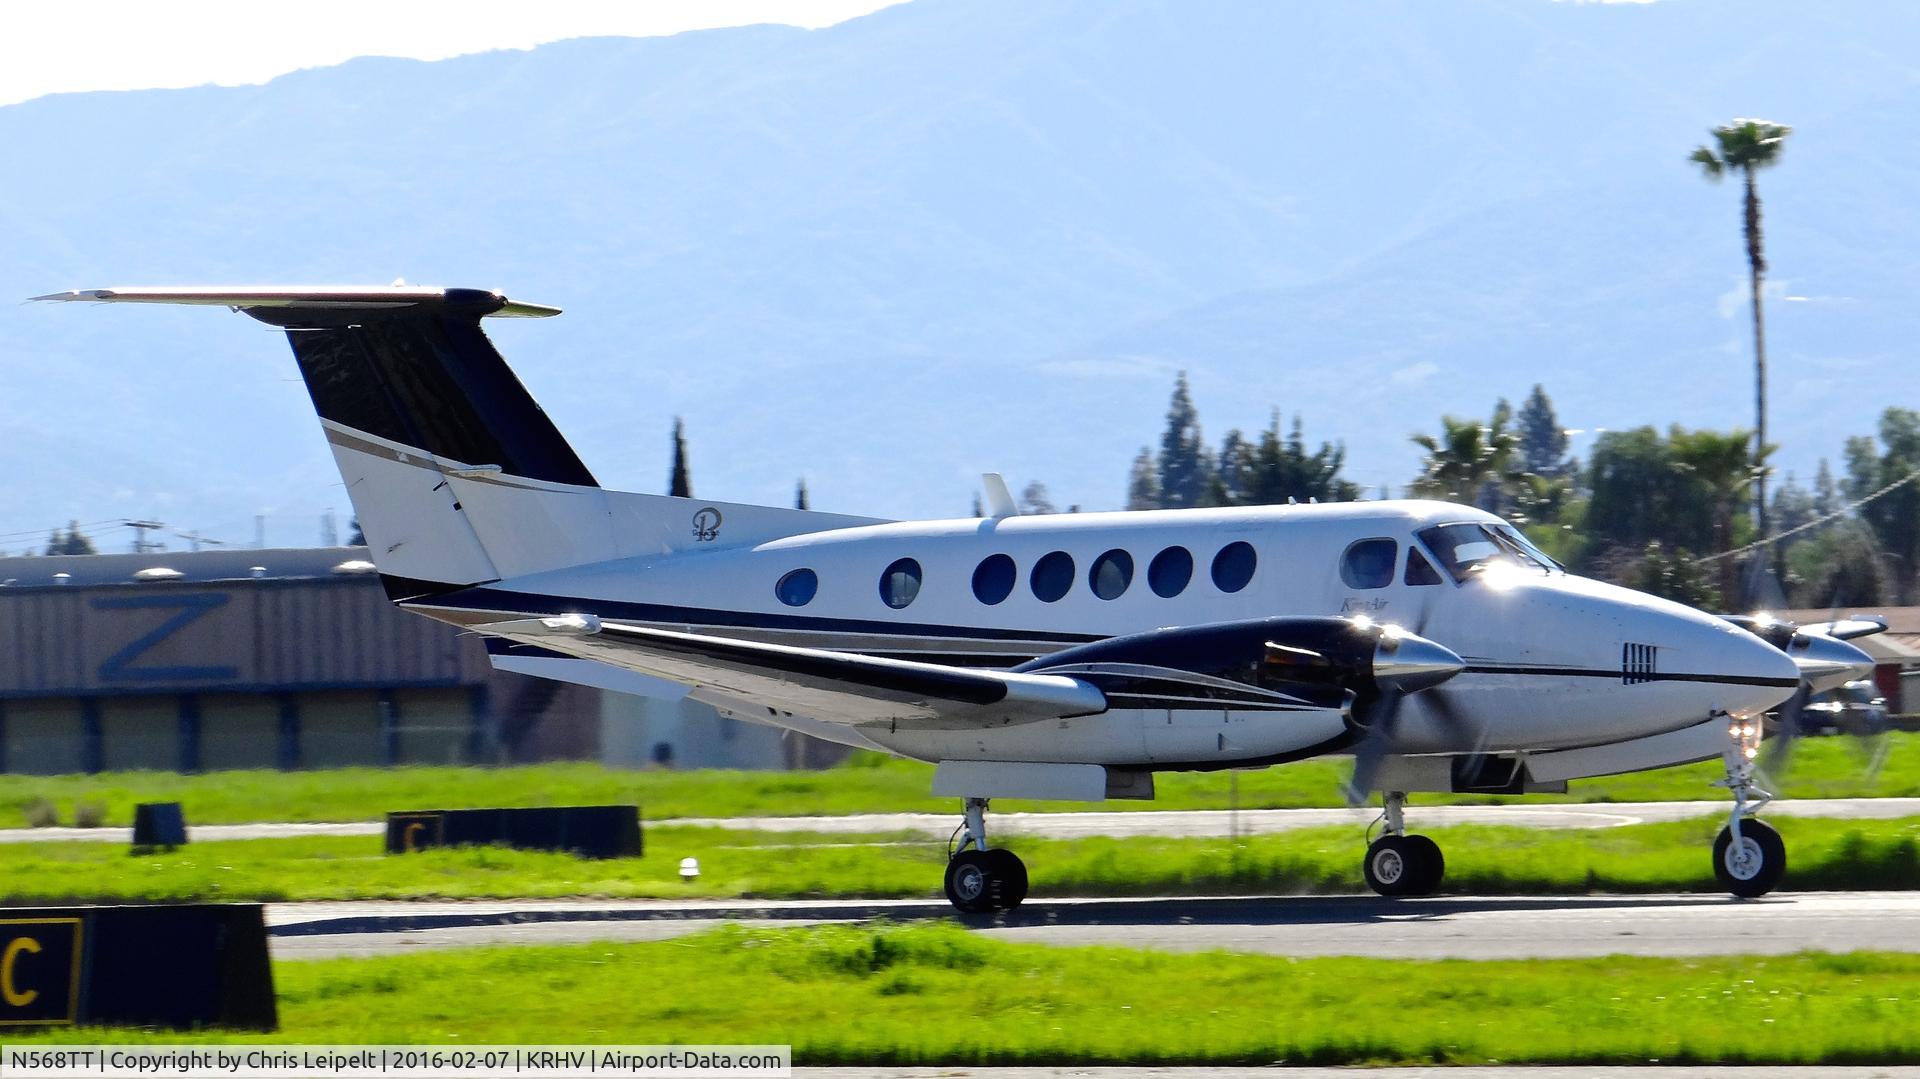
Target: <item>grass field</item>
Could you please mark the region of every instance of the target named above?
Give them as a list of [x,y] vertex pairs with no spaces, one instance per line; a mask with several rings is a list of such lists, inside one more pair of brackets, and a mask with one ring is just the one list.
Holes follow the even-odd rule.
[[[648,855],[637,859],[591,860],[555,853],[469,847],[387,857],[374,837],[321,837],[196,843],[171,852],[131,856],[119,845],[54,842],[0,846],[0,903],[197,900],[286,900],[599,896],[618,898],[691,897],[938,897],[945,845],[918,837],[813,836],[660,825],[647,831]],[[1233,840],[1165,838],[1017,839],[1010,844],[1030,866],[1034,897],[1359,892],[1362,837],[1358,827],[1329,827]],[[1498,826],[1458,826],[1428,830],[1448,855],[1446,891],[1461,894],[1581,894],[1591,892],[1716,891],[1708,851],[1721,818],[1573,832]],[[1789,844],[1789,889],[1920,889],[1920,819],[1863,822],[1783,818],[1775,821]],[[703,875],[690,885],[676,877],[680,858],[698,857]]]
[[71,1030],[7,1041],[264,1040],[313,1044],[465,1043],[791,1044],[801,1065],[1236,1064],[1815,1064],[1920,1062],[1920,956],[1884,954],[1525,961],[1402,961],[1193,954],[1003,943],[941,925],[776,929],[726,928],[668,942],[464,950],[276,964],[282,1030],[270,1036]]
[[[28,806],[40,800],[54,804],[62,823],[72,823],[77,804],[97,803],[110,823],[127,824],[138,801],[182,801],[190,823],[372,820],[391,810],[638,802],[649,819],[917,811],[956,813],[955,800],[930,796],[932,766],[862,754],[851,764],[823,772],[663,771],[609,769],[596,764],[566,764],[488,769],[419,767],[298,772],[248,771],[185,775],[158,771],[56,776],[9,776],[0,789],[0,828],[25,826]],[[1351,764],[1344,760],[1318,760],[1241,773],[1168,773],[1157,776],[1158,798],[1151,802],[1115,801],[1099,804],[1104,810],[1228,808],[1234,783],[1240,808],[1280,808],[1335,805]],[[1799,744],[1790,774],[1775,792],[1795,797],[1920,796],[1920,733],[1890,734],[1885,766],[1869,781],[1858,742],[1842,738],[1808,739]],[[1531,801],[1719,800],[1726,796],[1707,784],[1722,774],[1716,762],[1647,773],[1577,782],[1567,796],[1529,796]],[[999,810],[1068,810],[1088,808],[1085,803],[1002,801],[994,803]],[[1500,801],[1487,796],[1417,796],[1422,803]]]

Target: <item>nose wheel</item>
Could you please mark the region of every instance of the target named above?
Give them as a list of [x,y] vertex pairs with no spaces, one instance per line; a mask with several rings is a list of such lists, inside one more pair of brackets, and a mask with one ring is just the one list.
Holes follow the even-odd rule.
[[1775,829],[1756,819],[1740,821],[1738,834],[1732,824],[1722,829],[1713,846],[1713,860],[1716,877],[1720,884],[1737,897],[1754,898],[1767,894],[1779,884],[1785,874],[1786,864],[1784,841]]
[[1717,881],[1737,898],[1757,898],[1775,889],[1784,878],[1787,864],[1784,841],[1777,831],[1752,815],[1774,797],[1754,784],[1755,761],[1762,734],[1760,719],[1735,716],[1729,718],[1729,745],[1723,755],[1727,778],[1714,784],[1726,787],[1734,797],[1734,806],[1713,847],[1713,866]]
[[1403,792],[1387,792],[1382,817],[1386,832],[1369,845],[1363,863],[1363,875],[1369,887],[1382,896],[1394,897],[1430,895],[1437,891],[1445,873],[1444,857],[1438,845],[1428,837],[1405,833],[1404,812],[1406,796]]
[[1005,848],[986,848],[984,823],[987,798],[968,798],[965,803],[965,821],[957,850],[950,855],[944,882],[947,898],[960,913],[988,913],[1013,909],[1023,901],[1028,891],[1028,875],[1024,862]]

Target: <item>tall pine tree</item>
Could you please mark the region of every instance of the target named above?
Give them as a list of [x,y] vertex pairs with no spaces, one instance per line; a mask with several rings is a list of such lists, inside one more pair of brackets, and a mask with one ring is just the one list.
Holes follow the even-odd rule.
[[1565,471],[1568,438],[1558,419],[1550,399],[1541,385],[1536,384],[1517,415],[1521,471],[1544,477],[1557,477]]
[[668,494],[677,497],[692,497],[692,491],[687,456],[687,450],[682,419],[675,417],[672,436],[672,459]]
[[1836,513],[1842,504],[1838,486],[1827,459],[1823,457],[1820,461],[1814,482],[1813,494],[1815,515],[1824,517]]
[[77,520],[72,520],[64,533],[56,528],[50,535],[46,551],[46,555],[89,555],[96,554],[97,550],[89,538],[80,531]]
[[1295,416],[1288,434],[1283,439],[1277,409],[1253,450],[1253,467],[1247,502],[1261,505],[1285,504],[1290,500],[1301,502],[1353,501],[1359,497],[1359,486],[1340,477],[1344,461],[1344,448],[1342,444],[1322,442],[1318,450],[1310,453],[1306,450],[1301,417]]
[[1042,515],[1058,513],[1057,508],[1051,499],[1045,483],[1035,480],[1027,484],[1020,497],[1021,512],[1026,515]]
[[1168,508],[1189,508],[1202,505],[1209,489],[1211,470],[1195,406],[1192,401],[1186,374],[1180,371],[1169,405],[1166,428],[1158,457],[1158,479],[1162,505]]
[[1216,460],[1209,500],[1210,504],[1227,506],[1248,504],[1255,479],[1255,444],[1248,442],[1238,429],[1229,431],[1223,441]]
[[1127,510],[1146,510],[1163,508],[1160,489],[1157,463],[1150,449],[1143,446],[1134,461],[1130,472],[1126,505]]

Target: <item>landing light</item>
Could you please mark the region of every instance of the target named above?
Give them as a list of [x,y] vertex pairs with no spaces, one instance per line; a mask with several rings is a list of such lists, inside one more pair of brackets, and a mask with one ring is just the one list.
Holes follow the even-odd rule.
[[691,882],[699,877],[700,870],[697,858],[687,857],[681,860],[679,867],[679,876],[683,881]]

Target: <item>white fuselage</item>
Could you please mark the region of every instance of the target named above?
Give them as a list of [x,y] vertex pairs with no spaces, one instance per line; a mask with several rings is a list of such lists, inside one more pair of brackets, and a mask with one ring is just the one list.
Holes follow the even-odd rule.
[[[1501,562],[1456,575],[1417,533],[1437,524],[1501,524],[1493,515],[1447,503],[1411,501],[1037,516],[862,525],[728,548],[722,523],[712,545],[532,574],[413,605],[426,613],[469,624],[508,615],[588,612],[639,624],[771,642],[957,664],[1008,667],[1083,642],[1162,628],[1277,616],[1347,616],[1400,625],[1453,650],[1468,666],[1444,686],[1454,723],[1443,722],[1418,694],[1410,695],[1394,741],[1406,753],[1534,752],[1633,741],[1700,724],[1715,712],[1754,713],[1791,695],[1797,672],[1783,653],[1725,621],[1669,601],[1562,572]],[[1350,723],[1337,709],[1240,713],[1215,707],[1118,709],[1091,716],[964,730],[894,724],[855,726],[730,702],[724,692],[700,692],[729,714],[921,759],[1065,762],[1141,767],[1208,767],[1273,760],[1343,748]],[[1217,585],[1212,565],[1222,550],[1238,543],[1252,548],[1252,575],[1235,591]],[[896,572],[890,605],[882,576],[905,558],[918,566],[917,592]],[[1161,574],[1149,574],[1158,556],[1177,547],[1191,556],[1191,576],[1177,589],[1180,555],[1166,555]],[[1095,566],[1112,551],[1124,552],[1131,579],[1109,560],[1096,595]],[[1356,543],[1372,539],[1371,560],[1358,571],[1347,561]],[[995,555],[1012,559],[1012,587],[995,603],[1006,583],[1005,562],[982,568]],[[1243,557],[1221,569],[1229,587],[1246,568]],[[775,591],[800,570],[812,574],[808,586]],[[1058,599],[1063,559],[1073,563]],[[1434,569],[1410,575],[1410,558]]]

